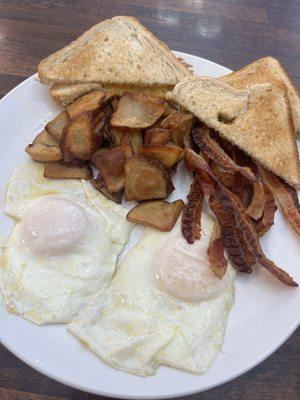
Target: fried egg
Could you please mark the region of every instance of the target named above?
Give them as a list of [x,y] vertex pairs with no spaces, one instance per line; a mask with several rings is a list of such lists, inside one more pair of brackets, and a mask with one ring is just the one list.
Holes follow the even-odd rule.
[[171,232],[164,233],[148,229],[121,262],[113,279],[102,298],[90,303],[86,309],[80,312],[68,326],[69,331],[106,362],[116,368],[135,374],[143,376],[155,374],[159,365],[163,365],[196,373],[204,373],[213,362],[221,347],[228,315],[234,300],[234,285],[235,271],[229,263],[225,276],[221,280],[214,275],[210,267],[207,251],[213,227],[213,221],[208,214],[203,213],[201,224],[201,239],[190,245],[182,237],[179,221]]
[[[5,209],[6,213],[18,220],[6,242],[2,258],[0,277],[0,285],[6,306],[9,310],[38,324],[70,322],[75,314],[87,305],[93,295],[101,293],[110,281],[115,270],[117,258],[128,238],[133,225],[126,221],[126,212],[121,206],[108,204],[98,191],[99,200],[97,210],[87,197],[82,181],[76,180],[49,180],[43,177],[43,166],[32,162],[19,167],[13,172],[8,185]],[[91,186],[88,190],[93,193],[92,187],[88,182],[85,187]]]

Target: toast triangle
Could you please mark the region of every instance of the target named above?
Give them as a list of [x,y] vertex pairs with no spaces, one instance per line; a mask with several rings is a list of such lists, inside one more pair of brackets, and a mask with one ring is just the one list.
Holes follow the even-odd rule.
[[122,85],[139,87],[152,86],[164,87],[165,91],[171,88],[183,78],[192,74],[187,67],[174,56],[169,48],[138,22],[135,17],[119,16],[101,22],[91,28],[70,44],[41,61],[38,67],[38,75],[41,82],[46,84],[63,83],[67,84],[84,83],[101,83],[103,87],[107,85]]
[[243,150],[259,163],[279,176],[292,186],[300,188],[300,180],[299,157],[294,132],[290,103],[284,87],[275,86],[267,83],[255,85],[246,90],[236,89],[216,79],[191,77],[193,78],[186,78],[174,87],[172,92],[167,93],[166,97],[192,113],[197,118],[211,128],[215,130],[223,137]]

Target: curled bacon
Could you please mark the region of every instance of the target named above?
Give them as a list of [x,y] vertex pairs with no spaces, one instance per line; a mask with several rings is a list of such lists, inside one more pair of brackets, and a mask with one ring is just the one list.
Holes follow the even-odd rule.
[[229,209],[230,205],[227,200],[221,199],[215,196],[210,196],[209,202],[211,209],[214,213],[218,221],[221,226],[221,235],[223,244],[227,251],[229,258],[235,266],[240,272],[251,273],[252,271],[251,265],[255,264],[255,259],[244,244],[240,234],[237,231],[236,227],[235,214],[232,214]]
[[207,251],[209,258],[211,267],[215,275],[221,280],[224,275],[227,268],[227,261],[224,255],[224,248],[222,240],[219,226],[217,222],[215,222],[209,246]]
[[210,199],[210,203],[212,210],[215,214],[219,223],[221,231],[221,235],[224,246],[233,262],[235,251],[239,254],[243,254],[243,261],[242,266],[238,265],[239,269],[245,266],[246,272],[256,261],[264,267],[275,277],[288,286],[298,286],[298,284],[284,271],[278,267],[270,260],[265,255],[261,247],[254,227],[249,218],[244,211],[242,205],[237,197],[228,190],[224,188],[218,179],[216,178],[208,165],[202,157],[191,150],[187,149],[187,158],[189,158],[189,163],[194,166],[195,170],[203,171],[208,174],[214,183],[215,193]]
[[196,175],[190,189],[190,191],[187,197],[188,201],[183,210],[182,217],[182,233],[187,242],[192,245],[196,239],[200,239],[200,227],[201,211],[204,194],[198,177]]
[[277,209],[274,198],[273,194],[265,184],[263,184],[264,193],[265,197],[265,206],[264,211],[262,216],[259,220],[255,221],[254,222],[254,226],[258,235],[261,236],[265,234],[270,228],[274,223],[274,219],[275,213]]
[[265,195],[263,186],[261,181],[256,181],[258,182],[253,182],[252,187],[253,185],[253,192],[251,201],[246,210],[247,215],[254,219],[255,220],[257,220],[261,218],[264,212],[265,208]]
[[249,167],[245,167],[237,165],[228,155],[216,141],[211,138],[209,132],[209,128],[205,127],[200,128],[194,128],[192,131],[192,137],[196,145],[212,159],[226,171],[232,173],[238,172],[250,181],[255,182],[257,179]]
[[260,169],[260,173],[265,183],[269,188],[272,192],[278,203],[283,214],[290,225],[297,234],[300,235],[300,208],[299,201],[297,195],[296,190],[286,183],[279,178],[271,172],[261,167]]

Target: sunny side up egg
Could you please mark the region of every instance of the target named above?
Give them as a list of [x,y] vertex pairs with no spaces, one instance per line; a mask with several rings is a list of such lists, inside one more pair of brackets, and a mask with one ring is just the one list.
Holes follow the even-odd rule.
[[106,362],[116,368],[142,376],[154,374],[160,364],[196,373],[204,373],[213,362],[221,347],[228,315],[234,300],[234,285],[235,271],[230,264],[225,275],[221,281],[212,273],[207,254],[207,250],[213,227],[213,220],[203,212],[201,224],[201,239],[192,245],[187,244],[182,236],[179,221],[171,232],[164,233],[148,229],[120,264],[112,281],[103,296],[77,315],[68,327],[69,331]]
[[[117,258],[128,239],[132,225],[126,221],[126,211],[121,207],[107,200],[88,183],[84,183],[79,180],[49,180],[43,177],[43,166],[37,163],[30,162],[15,169],[10,178],[7,190],[5,212],[17,220],[12,232],[6,241],[0,265],[0,287],[8,310],[39,324],[70,322],[75,314],[86,306],[93,295],[101,293],[110,281],[115,270]],[[97,208],[88,197],[97,198]]]

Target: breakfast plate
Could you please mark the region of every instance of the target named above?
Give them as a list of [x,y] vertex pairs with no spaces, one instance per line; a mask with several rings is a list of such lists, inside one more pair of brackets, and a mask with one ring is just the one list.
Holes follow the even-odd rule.
[[[298,326],[300,318],[300,289],[286,287],[273,279],[269,279],[268,274],[261,267],[248,276],[237,276],[235,302],[229,317],[223,347],[212,367],[204,375],[196,375],[164,367],[160,368],[155,376],[139,377],[109,367],[75,339],[62,325],[52,325],[40,327],[7,312],[0,298],[0,342],[23,361],[40,372],[60,382],[91,393],[118,398],[139,399],[169,398],[203,391],[222,384],[237,377],[264,360],[284,342]],[[6,184],[13,169],[28,159],[23,149],[60,109],[50,97],[46,87],[38,82],[36,76],[32,76],[19,85],[0,101],[0,121],[1,127],[0,142],[2,150],[0,183],[2,210]],[[267,256],[283,267],[299,282],[300,278],[299,260],[300,251],[298,238],[284,220],[281,214],[277,211],[274,226],[261,240],[262,246]],[[182,53],[175,53],[193,66],[195,74],[217,77],[230,72],[230,70],[205,59]],[[173,179],[176,190],[170,199],[185,198],[188,188],[188,184],[180,173]],[[1,237],[7,237],[13,225],[13,221],[1,213]],[[123,254],[130,249],[143,229],[134,228],[129,242],[124,249]]]

